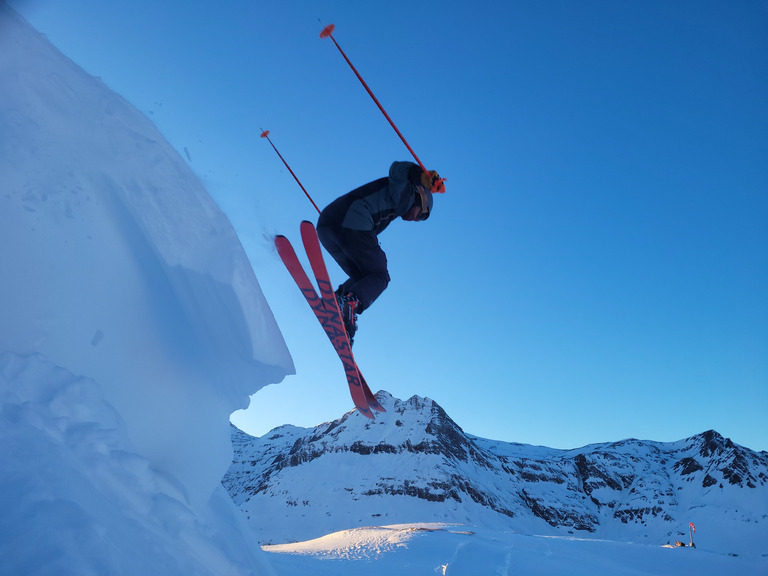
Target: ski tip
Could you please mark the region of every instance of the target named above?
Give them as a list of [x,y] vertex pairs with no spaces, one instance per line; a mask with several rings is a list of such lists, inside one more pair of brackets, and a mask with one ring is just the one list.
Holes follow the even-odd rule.
[[290,242],[285,236],[281,235],[276,235],[274,238],[273,243],[278,252],[278,253],[282,253],[286,251],[292,249]]
[[303,233],[307,233],[311,228],[311,230],[316,232],[316,227],[315,229],[314,223],[308,220],[303,220],[300,225],[300,231]]
[[331,36],[335,28],[335,24],[330,24],[323,28],[323,29],[320,34],[320,38],[326,38]]
[[262,138],[267,138],[270,132],[268,131],[270,130],[266,130],[262,132],[260,136]]
[[358,412],[364,416],[372,420],[375,420],[375,417],[373,413],[367,403],[363,407],[362,403],[362,399],[357,399],[357,400],[353,398],[353,402],[355,403],[355,407]]

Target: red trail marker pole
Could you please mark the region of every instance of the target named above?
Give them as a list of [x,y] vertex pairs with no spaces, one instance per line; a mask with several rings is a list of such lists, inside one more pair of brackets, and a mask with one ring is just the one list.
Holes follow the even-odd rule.
[[693,539],[693,533],[695,533],[695,527],[693,522],[690,522],[689,525],[690,541],[690,545],[691,547],[695,547],[695,545]]

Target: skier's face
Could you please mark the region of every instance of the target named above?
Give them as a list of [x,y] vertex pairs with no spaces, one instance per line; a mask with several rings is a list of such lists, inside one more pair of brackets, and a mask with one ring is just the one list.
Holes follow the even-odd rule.
[[417,221],[421,220],[421,207],[418,205],[413,205],[407,212],[402,215],[402,219],[408,221]]
[[401,217],[405,220],[410,221],[420,221],[425,220],[429,217],[431,202],[430,192],[421,187],[418,187],[416,192],[413,206]]

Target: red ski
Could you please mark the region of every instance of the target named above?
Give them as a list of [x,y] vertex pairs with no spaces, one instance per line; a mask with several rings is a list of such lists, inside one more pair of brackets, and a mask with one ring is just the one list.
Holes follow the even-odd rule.
[[374,419],[373,410],[384,411],[367,384],[355,362],[335,296],[330,281],[314,226],[311,222],[305,221],[301,225],[302,239],[321,293],[318,294],[300,262],[292,246],[286,237],[280,235],[275,238],[275,246],[286,267],[304,296],[330,340],[343,365],[349,386],[351,396],[356,407],[364,416]]
[[[329,311],[334,328],[333,333],[336,338],[331,340],[336,350],[348,350],[349,357],[354,362],[351,347],[342,319],[341,314],[323,257],[315,227],[310,221],[303,221],[300,226],[303,243],[320,290],[320,295],[325,307]],[[361,384],[370,408],[380,412],[385,412],[385,409],[381,406],[369,387],[358,367],[357,368]],[[330,339],[332,333],[326,331]]]

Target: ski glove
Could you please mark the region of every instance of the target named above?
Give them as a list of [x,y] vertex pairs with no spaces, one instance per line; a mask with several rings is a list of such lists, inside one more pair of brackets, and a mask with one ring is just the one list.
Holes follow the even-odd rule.
[[426,189],[433,193],[445,193],[444,179],[440,177],[436,171],[433,170],[428,172],[422,172],[421,177],[421,183],[424,187]]

